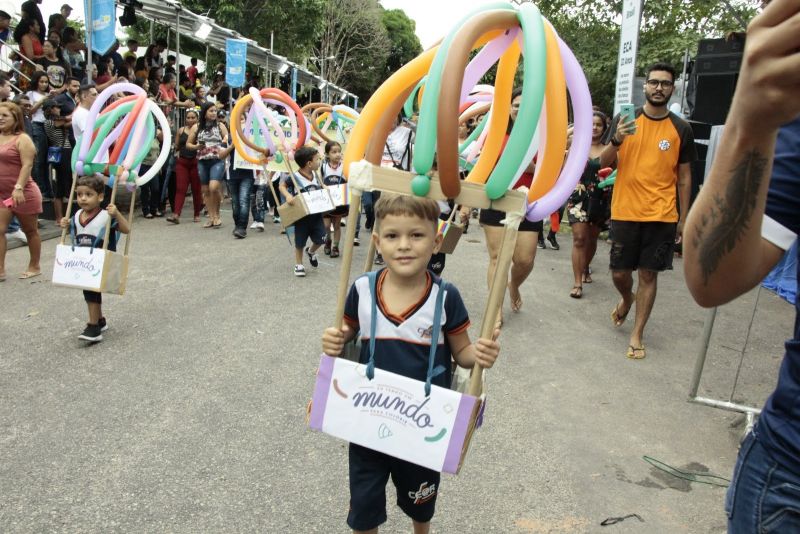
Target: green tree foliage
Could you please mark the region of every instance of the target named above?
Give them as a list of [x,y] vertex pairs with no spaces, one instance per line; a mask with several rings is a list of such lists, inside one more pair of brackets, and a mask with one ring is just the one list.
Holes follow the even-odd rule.
[[[672,63],[679,71],[682,66],[684,53],[688,49],[691,56],[695,55],[699,39],[722,37],[732,31],[744,31],[743,23],[753,17],[759,2],[755,0],[648,0],[644,2],[637,60],[637,75],[643,75],[646,66],[656,61],[666,61]],[[620,31],[619,25],[622,2],[618,0],[588,1],[561,0],[541,0],[537,4],[578,58],[588,79],[594,103],[609,112],[613,105]]]
[[397,9],[383,11],[382,21],[391,42],[391,47],[386,61],[385,76],[387,77],[398,70],[405,64],[413,59],[423,51],[419,39],[415,33],[415,22],[407,17],[404,11]]
[[319,73],[324,69],[324,77],[335,84],[345,87],[361,99],[366,99],[375,89],[383,78],[383,67],[386,63],[392,46],[387,30],[382,22],[382,9],[376,0],[327,0],[325,5],[322,28],[309,67]]

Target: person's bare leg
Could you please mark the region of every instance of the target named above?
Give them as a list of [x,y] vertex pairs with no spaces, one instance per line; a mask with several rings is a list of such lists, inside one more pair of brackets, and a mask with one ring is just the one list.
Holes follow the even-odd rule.
[[636,348],[643,346],[642,342],[643,332],[652,310],[657,292],[657,272],[643,269],[638,269],[638,284],[636,294],[636,306],[635,321],[630,340],[630,345]]
[[517,239],[514,250],[508,285],[509,294],[512,310],[516,312],[520,310],[522,306],[522,298],[519,290],[522,284],[527,278],[533,270],[538,241],[538,232],[531,232],[525,231],[518,233]]
[[583,279],[583,275],[588,264],[586,257],[588,250],[588,246],[589,224],[585,223],[575,223],[571,225],[573,237],[572,258],[572,265],[574,278],[573,289],[578,288],[582,288]]
[[298,265],[302,265],[303,261],[303,252],[304,252],[303,248],[295,248],[295,264]]
[[31,273],[40,273],[41,238],[38,229],[38,225],[37,221],[38,215],[34,214],[23,215],[17,214],[21,229],[25,233],[28,243],[29,253],[30,257],[28,267],[26,272]]
[[414,534],[428,534],[430,531],[430,522],[421,523],[416,521],[412,521],[413,525],[413,530]]
[[211,197],[208,184],[202,184],[201,187],[201,192],[203,203],[208,214],[209,219],[208,223],[204,224],[204,227],[209,227],[213,222],[212,209],[209,205],[211,201],[210,198]]
[[600,227],[594,224],[589,224],[588,227],[587,248],[585,252],[585,268],[588,269],[596,253],[599,234],[600,234]]
[[209,184],[209,195],[210,199],[209,206],[209,214],[214,225],[218,225],[221,223],[220,216],[220,209],[222,193],[220,186],[221,182],[213,179]]
[[[491,287],[494,274],[501,245],[504,229],[503,227],[499,227],[483,225],[486,246],[489,256],[489,265],[487,271],[487,287]],[[496,327],[499,327],[502,323],[502,301],[498,314]]]
[[64,204],[63,199],[59,197],[54,197],[53,201],[55,220],[59,221],[63,218],[64,214]]
[[98,325],[99,321],[102,316],[101,303],[91,302],[87,302],[88,311],[89,315],[89,324]]
[[7,243],[6,232],[13,215],[11,211],[7,209],[0,209],[0,280],[6,277],[5,265],[5,260],[7,249]]
[[612,279],[615,287],[621,296],[621,300],[615,307],[614,312],[618,319],[614,321],[616,326],[620,326],[623,322],[634,302],[632,270],[614,270],[612,273]]

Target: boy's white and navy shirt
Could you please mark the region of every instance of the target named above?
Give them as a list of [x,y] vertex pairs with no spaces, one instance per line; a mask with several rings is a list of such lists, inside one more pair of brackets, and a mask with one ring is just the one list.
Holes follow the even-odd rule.
[[[104,209],[99,210],[83,224],[81,223],[82,209],[79,209],[73,217],[74,230],[75,234],[74,241],[74,246],[85,247],[90,247],[94,246],[99,247],[103,247],[103,239],[98,240],[96,245],[97,237],[104,235],[109,216],[108,212]],[[108,249],[113,251],[116,250],[115,228],[116,230],[117,220],[112,220],[111,231],[112,237]]]
[[[421,381],[426,381],[436,298],[441,288],[440,279],[426,271],[426,290],[421,300],[399,315],[389,313],[381,297],[383,283],[387,272],[385,268],[377,273],[377,295],[375,367]],[[452,284],[448,284],[444,294],[441,326],[434,366],[443,365],[445,372],[433,378],[432,383],[442,387],[450,387],[451,377],[451,351],[446,335],[454,335],[464,331],[470,326],[469,316],[459,292]],[[365,364],[369,361],[369,341],[371,326],[372,295],[368,275],[362,275],[351,286],[345,305],[345,321],[353,328],[359,330],[362,343],[359,361]]]

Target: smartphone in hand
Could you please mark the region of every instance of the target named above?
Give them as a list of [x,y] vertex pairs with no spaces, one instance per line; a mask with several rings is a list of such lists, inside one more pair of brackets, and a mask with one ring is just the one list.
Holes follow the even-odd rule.
[[620,116],[623,117],[623,121],[626,123],[635,121],[635,108],[633,104],[621,104],[620,109]]

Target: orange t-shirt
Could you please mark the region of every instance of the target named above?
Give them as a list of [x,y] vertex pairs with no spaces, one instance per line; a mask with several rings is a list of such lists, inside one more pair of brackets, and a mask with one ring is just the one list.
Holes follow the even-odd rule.
[[[672,113],[660,119],[653,119],[644,114],[641,107],[636,112],[636,133],[625,138],[618,152],[618,170],[612,195],[611,216],[612,220],[646,222],[678,222],[677,199],[678,165],[697,160],[692,131],[688,123]],[[616,125],[619,118],[615,118],[612,124]]]

